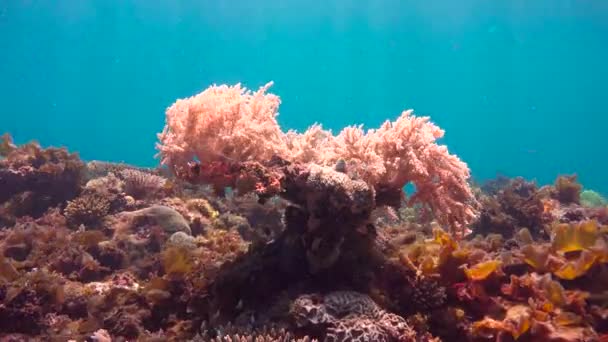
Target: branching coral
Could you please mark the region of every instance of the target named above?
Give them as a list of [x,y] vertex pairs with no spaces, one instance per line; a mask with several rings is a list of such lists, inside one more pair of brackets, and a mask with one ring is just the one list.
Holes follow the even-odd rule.
[[[440,222],[451,225],[455,232],[463,233],[464,226],[475,217],[474,198],[468,183],[469,171],[467,165],[449,152],[445,146],[436,143],[445,133],[426,117],[414,117],[411,110],[406,111],[394,122],[385,122],[380,128],[364,131],[360,126],[347,127],[336,136],[316,125],[302,134],[292,132],[283,133],[276,120],[277,112],[280,101],[276,95],[266,94],[271,82],[254,93],[240,86],[213,86],[191,98],[179,100],[167,110],[166,126],[160,135],[158,147],[163,164],[168,165],[178,177],[188,178],[191,167],[204,168],[207,173],[212,166],[214,174],[231,173],[224,163],[235,164],[254,161],[265,163],[277,156],[291,162],[333,167],[337,166],[352,177],[360,178],[380,192],[389,189],[400,191],[408,182],[416,186],[416,192],[409,200],[410,204],[421,203],[426,205]],[[215,177],[212,183],[218,183],[222,177]],[[234,185],[229,182],[219,186]],[[202,164],[193,164],[197,160]]]
[[105,197],[96,193],[88,193],[73,200],[69,201],[65,209],[64,213],[69,223],[76,227],[77,227],[81,224],[88,225],[93,225],[99,223],[103,217],[110,212],[110,201]]

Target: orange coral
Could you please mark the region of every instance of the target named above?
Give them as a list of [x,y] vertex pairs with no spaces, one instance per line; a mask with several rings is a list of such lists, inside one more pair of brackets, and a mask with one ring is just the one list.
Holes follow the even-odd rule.
[[497,260],[491,260],[477,264],[470,268],[465,268],[464,271],[468,279],[476,281],[483,280],[489,277],[493,273],[499,269],[501,262]]

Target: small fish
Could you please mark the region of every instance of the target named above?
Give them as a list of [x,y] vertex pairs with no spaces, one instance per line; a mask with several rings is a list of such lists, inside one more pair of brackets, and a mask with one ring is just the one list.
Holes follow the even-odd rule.
[[345,173],[347,172],[347,167],[346,162],[344,159],[340,159],[336,162],[335,166],[335,170],[338,172]]

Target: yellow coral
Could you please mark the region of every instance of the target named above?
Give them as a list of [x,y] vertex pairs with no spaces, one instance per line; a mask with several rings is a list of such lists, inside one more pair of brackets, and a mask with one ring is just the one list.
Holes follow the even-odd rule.
[[457,242],[453,239],[451,235],[439,227],[434,227],[433,232],[434,237],[434,241],[443,247],[446,247],[452,250],[457,250],[458,246]]
[[541,286],[544,291],[547,298],[553,305],[558,306],[562,306],[566,304],[566,296],[565,291],[561,284],[556,281],[552,280],[548,274],[541,281]]
[[469,280],[477,281],[486,279],[488,277],[498,269],[501,264],[501,262],[497,260],[491,260],[484,262],[480,263],[470,268],[465,268],[464,272]]
[[561,268],[554,272],[555,275],[562,279],[571,280],[579,277],[585,274],[593,265],[597,259],[597,256],[592,253],[588,251],[583,251],[579,257],[579,258],[573,261],[570,261],[563,265]]
[[552,246],[555,251],[565,253],[579,251],[592,247],[598,239],[599,233],[597,222],[593,220],[589,220],[574,224],[556,224],[553,228],[553,233]]

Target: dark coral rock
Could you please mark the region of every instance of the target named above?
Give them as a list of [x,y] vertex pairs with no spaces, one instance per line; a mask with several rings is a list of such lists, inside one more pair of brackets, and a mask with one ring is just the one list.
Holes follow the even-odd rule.
[[18,216],[29,215],[35,217],[41,216],[48,208],[62,203],[75,197],[79,193],[84,164],[75,153],[69,153],[65,148],[42,148],[36,143],[32,142],[24,145],[8,147],[4,152],[5,158],[0,160],[0,203],[5,202],[14,196],[28,192],[33,193],[29,197],[28,210]]
[[[285,228],[282,217],[288,202],[276,196],[264,202],[263,204],[259,202],[258,196],[253,194],[245,196],[235,197],[229,201],[225,201],[231,213],[237,212],[247,220],[243,223],[239,224],[230,224],[224,223],[224,226],[236,226],[246,240],[257,242],[267,242],[277,237]],[[224,213],[219,217],[220,221],[226,221],[226,215],[236,216],[234,214],[228,213]]]
[[4,332],[13,333],[40,334],[44,328],[43,320],[44,314],[42,306],[37,295],[34,291],[22,291],[12,299],[10,304],[0,306],[0,331]]
[[99,243],[92,253],[96,260],[98,260],[101,265],[113,270],[117,270],[122,268],[125,264],[127,258],[126,254],[123,250],[119,249],[117,245],[112,241],[104,241]]
[[544,206],[542,200],[541,194],[535,183],[526,181],[522,178],[516,178],[511,181],[509,185],[496,193],[495,195],[484,196],[481,200],[482,207],[479,218],[473,225],[473,229],[474,233],[482,234],[497,233],[509,238],[521,228],[528,228],[534,235],[544,235],[544,226],[547,222],[547,218],[544,214]]
[[430,278],[424,277],[417,279],[413,289],[412,300],[415,306],[422,312],[424,312],[439,308],[445,304],[447,296],[445,287],[440,286],[436,281]]
[[151,314],[150,309],[145,298],[141,295],[132,290],[117,286],[114,286],[105,294],[94,297],[89,301],[88,310],[92,318],[96,320],[114,336],[120,336],[130,340],[135,339],[142,334],[144,330],[144,326],[143,322],[149,318]]
[[555,197],[560,203],[565,204],[572,204],[570,203],[579,204],[580,202],[580,197],[582,186],[577,180],[577,175],[565,176],[566,175],[557,177],[555,184]]
[[79,318],[86,318],[88,313],[87,307],[88,303],[88,298],[84,296],[77,296],[79,297],[74,297],[66,299],[63,307],[62,312],[72,318],[78,319]]
[[561,214],[558,220],[563,223],[575,222],[584,221],[587,217],[587,212],[585,208],[581,207],[572,206],[568,206],[561,209]]
[[6,285],[0,308],[0,332],[7,333],[21,333],[33,335],[38,335],[48,326],[45,317],[48,313],[54,312],[61,308],[64,299],[63,294],[63,282],[61,278],[46,271],[33,271]]

